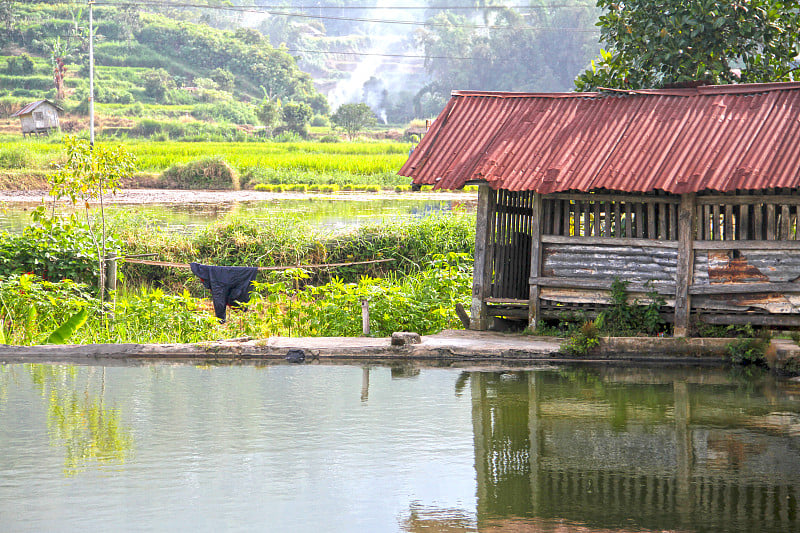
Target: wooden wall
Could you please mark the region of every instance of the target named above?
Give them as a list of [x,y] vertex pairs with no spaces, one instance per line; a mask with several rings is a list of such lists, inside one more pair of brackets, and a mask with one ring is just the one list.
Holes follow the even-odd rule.
[[800,212],[800,193],[796,190],[773,190],[724,194],[713,193],[696,195],[559,193],[537,197],[531,192],[494,191],[484,186],[485,222],[478,227],[478,241],[482,241],[485,259],[476,258],[476,269],[484,273],[473,293],[483,305],[472,309],[487,316],[527,317],[533,326],[538,319],[558,316],[565,310],[582,309],[591,315],[610,302],[610,286],[616,277],[627,282],[631,299],[646,300],[645,294],[653,290],[666,300],[669,319],[675,318],[677,334],[685,334],[690,320],[721,324],[800,325],[800,232],[796,226]]

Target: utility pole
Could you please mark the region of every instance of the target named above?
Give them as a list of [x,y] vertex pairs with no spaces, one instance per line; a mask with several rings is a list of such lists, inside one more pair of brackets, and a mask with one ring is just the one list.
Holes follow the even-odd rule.
[[90,146],[92,150],[94,146],[94,117],[94,58],[93,35],[93,10],[94,0],[88,0],[89,12],[89,71],[90,75],[89,86],[89,106],[90,128]]

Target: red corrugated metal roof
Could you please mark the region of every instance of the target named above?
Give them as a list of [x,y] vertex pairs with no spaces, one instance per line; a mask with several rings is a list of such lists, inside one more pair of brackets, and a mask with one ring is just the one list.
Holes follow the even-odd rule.
[[529,190],[546,193],[570,190],[588,191],[601,189],[634,192],[661,190],[675,193],[800,186],[800,82],[714,86],[679,89],[547,94],[464,91],[455,93],[399,173],[413,178],[414,183],[434,185],[438,188],[459,188],[469,181],[486,180],[494,189]]

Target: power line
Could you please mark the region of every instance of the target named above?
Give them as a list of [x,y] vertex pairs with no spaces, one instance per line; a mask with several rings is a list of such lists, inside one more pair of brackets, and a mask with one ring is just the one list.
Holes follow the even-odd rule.
[[392,54],[382,53],[360,52],[327,51],[319,50],[311,50],[288,48],[276,48],[276,50],[283,50],[288,52],[305,53],[312,53],[338,55],[372,56],[396,58],[427,59],[442,59],[465,60],[473,60],[484,59],[486,58],[448,56],[433,56],[406,54]]
[[174,3],[130,2],[111,4],[113,3],[95,3],[96,6],[119,7],[178,7],[254,13],[260,13],[287,17],[373,23],[407,25],[429,27],[441,27],[514,31],[553,31],[575,33],[598,33],[597,28],[568,28],[560,27],[510,26],[466,24],[453,24],[433,22],[428,22],[393,20],[353,17],[342,17],[273,10],[268,8],[231,6],[213,6],[202,4]]

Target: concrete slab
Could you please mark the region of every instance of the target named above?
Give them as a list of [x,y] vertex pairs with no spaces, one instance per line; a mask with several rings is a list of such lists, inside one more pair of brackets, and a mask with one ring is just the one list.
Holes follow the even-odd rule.
[[[306,362],[363,361],[424,361],[432,364],[454,362],[508,363],[537,362],[595,362],[600,364],[634,362],[640,363],[721,364],[726,363],[726,347],[735,339],[633,337],[629,338],[603,338],[599,348],[584,358],[570,358],[557,353],[564,339],[505,333],[447,330],[435,335],[421,336],[421,343],[392,346],[391,338],[351,337],[323,337],[301,338],[277,337],[257,340],[239,339],[190,344],[116,344],[25,346],[0,345],[0,362],[25,362],[125,364],[157,360],[249,360],[282,361],[290,350],[300,350]],[[800,347],[791,341],[776,340],[768,354],[769,361],[777,369],[789,371],[800,366]]]

